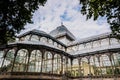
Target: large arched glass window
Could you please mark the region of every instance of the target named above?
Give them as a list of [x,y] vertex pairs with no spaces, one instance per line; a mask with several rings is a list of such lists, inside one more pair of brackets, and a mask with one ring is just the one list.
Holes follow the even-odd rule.
[[33,50],[31,53],[30,59],[29,62],[29,67],[28,71],[31,72],[40,72],[41,70],[41,63],[42,53],[38,50]]
[[78,59],[74,59],[73,62],[72,70],[73,68],[72,72],[73,70],[72,75],[75,76],[79,76],[79,66]]
[[84,76],[88,76],[89,74],[89,68],[88,59],[84,57],[84,58],[81,59],[81,74]]
[[91,75],[95,76],[100,75],[102,74],[100,73],[101,71],[98,60],[99,59],[95,56],[91,56],[90,61],[90,63]]
[[12,66],[14,58],[15,51],[16,50],[12,49],[8,51],[5,58],[4,62],[2,66],[2,70],[4,70],[1,72],[6,72],[11,71]]
[[4,70],[3,72],[6,71],[6,72],[11,71],[14,58],[15,51],[16,50],[12,49],[8,51],[5,58],[3,66],[2,66]]
[[115,74],[120,74],[120,54],[118,53],[113,53],[111,57],[112,59],[112,65],[115,66],[114,73]]
[[26,72],[28,60],[28,51],[25,49],[20,49],[17,53],[17,55],[15,61],[13,72],[14,71]]
[[50,52],[46,51],[44,55],[43,64],[43,69],[42,67],[43,71],[42,69],[43,72],[52,73],[52,54]]
[[100,58],[100,62],[102,73],[103,74],[112,74],[112,72],[110,60],[108,56],[104,54],[105,55],[101,55]]
[[111,56],[112,60],[112,63],[113,65],[118,67],[120,64],[120,54],[119,53],[115,53]]
[[54,64],[53,69],[53,73],[60,74],[61,72],[61,56],[57,54],[55,54],[54,57],[53,66]]

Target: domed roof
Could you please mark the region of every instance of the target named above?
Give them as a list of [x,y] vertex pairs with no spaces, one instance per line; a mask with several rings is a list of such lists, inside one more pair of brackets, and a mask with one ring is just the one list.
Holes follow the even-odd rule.
[[69,36],[72,40],[75,40],[75,36],[63,25],[59,26],[57,28],[50,32],[50,35],[56,38],[61,36],[65,35]]

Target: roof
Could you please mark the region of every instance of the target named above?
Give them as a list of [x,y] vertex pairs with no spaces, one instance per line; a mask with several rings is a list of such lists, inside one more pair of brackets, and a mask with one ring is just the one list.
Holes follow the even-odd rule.
[[106,33],[104,33],[102,34],[89,37],[77,40],[74,41],[69,43],[67,46],[70,47],[68,46],[73,46],[77,44],[87,43],[88,42],[97,40],[102,39],[108,37],[110,37],[110,34],[112,33],[108,32]]
[[17,36],[17,37],[21,37],[26,35],[30,33],[34,33],[43,34],[48,34],[45,32],[40,30],[34,29],[30,31],[28,31],[26,32]]
[[75,40],[76,39],[74,35],[63,25],[59,26],[55,29],[50,32],[50,35],[56,38],[66,35],[72,40]]
[[17,36],[19,38],[29,34],[33,34],[46,37],[49,38],[58,43],[65,47],[66,47],[66,45],[56,39],[50,35],[43,31],[34,29],[30,31],[29,31]]

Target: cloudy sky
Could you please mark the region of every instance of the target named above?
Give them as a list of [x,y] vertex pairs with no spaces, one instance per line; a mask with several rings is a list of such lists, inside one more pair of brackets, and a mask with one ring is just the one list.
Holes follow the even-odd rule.
[[47,0],[46,4],[43,6],[45,7],[41,6],[40,6],[38,10],[35,12],[32,21],[33,19],[34,24],[28,24],[24,27],[26,28],[25,31],[27,31],[33,29],[37,29],[42,30],[48,33],[52,30],[61,25],[61,22],[63,22],[63,23],[68,29],[69,30],[75,35],[77,39],[83,38],[91,36],[96,35],[107,32],[110,32],[109,26],[106,22],[106,19],[104,18],[98,18],[100,19],[96,21],[92,21],[94,20],[92,19],[86,21],[86,16],[83,16],[80,12],[81,6],[79,4],[79,0]]

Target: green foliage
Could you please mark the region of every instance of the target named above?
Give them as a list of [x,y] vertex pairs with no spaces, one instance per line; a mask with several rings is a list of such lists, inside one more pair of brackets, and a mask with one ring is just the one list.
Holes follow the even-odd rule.
[[89,19],[93,17],[94,20],[97,20],[99,16],[100,17],[106,17],[107,19],[107,21],[110,25],[111,31],[112,29],[113,34],[116,38],[120,39],[120,1],[118,0],[80,0],[80,4],[82,4],[82,7],[81,12],[84,16],[85,14],[88,20]]
[[108,68],[106,70],[107,75],[108,74],[112,74],[112,69]]
[[72,76],[72,72],[68,71],[66,71],[65,74],[67,76]]
[[43,4],[47,1],[45,0],[0,0],[0,45],[2,44],[6,44],[8,41],[16,39],[15,38],[15,34],[20,32],[20,30],[24,29],[24,25],[27,23],[32,23],[31,19],[33,15],[33,12],[39,8],[39,5],[45,5]]
[[119,68],[115,68],[114,73],[115,74],[120,74],[120,69]]

